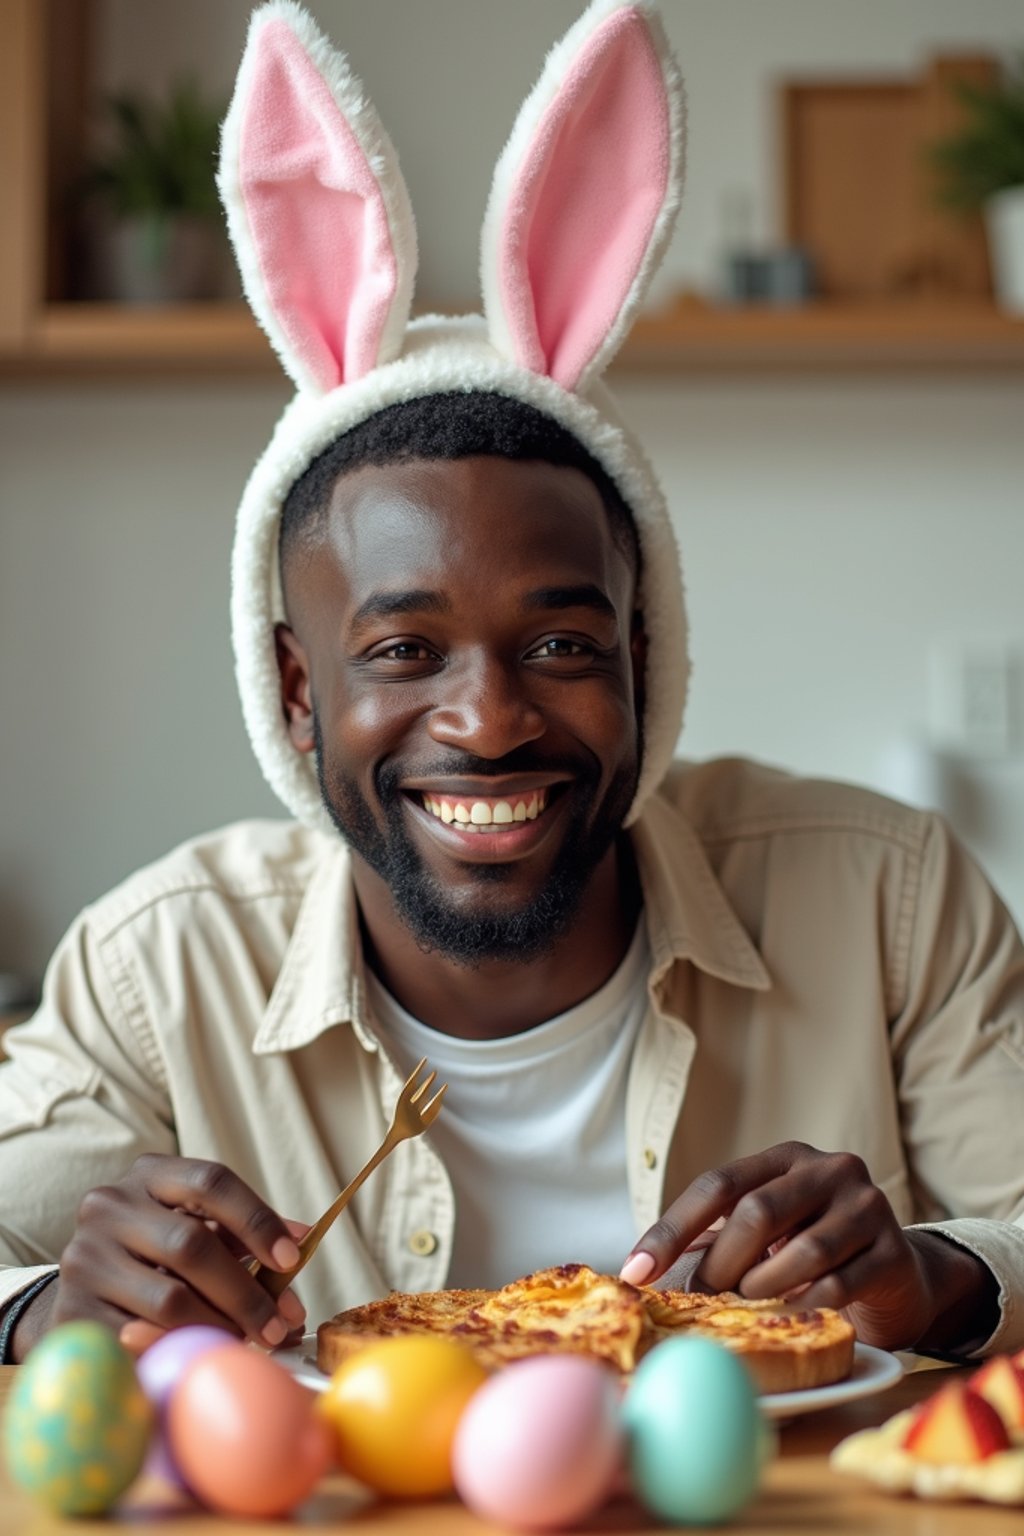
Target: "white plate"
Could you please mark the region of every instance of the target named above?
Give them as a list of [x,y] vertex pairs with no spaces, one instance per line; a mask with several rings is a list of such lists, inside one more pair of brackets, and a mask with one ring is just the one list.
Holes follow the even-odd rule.
[[[875,1347],[857,1343],[854,1352],[854,1361],[850,1376],[840,1382],[817,1388],[760,1396],[760,1406],[767,1417],[776,1420],[786,1419],[880,1392],[892,1386],[904,1373],[903,1365],[895,1356]],[[273,1357],[304,1385],[316,1391],[326,1390],[329,1378],[316,1367],[316,1333],[306,1334],[299,1345],[287,1350],[275,1351]]]
[[903,1365],[894,1355],[875,1347],[857,1342],[855,1346],[853,1367],[849,1376],[840,1382],[816,1388],[760,1396],[760,1407],[770,1419],[786,1419],[867,1396],[891,1387],[904,1373]]
[[277,1350],[272,1352],[272,1358],[288,1370],[300,1383],[317,1391],[325,1391],[330,1378],[319,1370],[316,1364],[317,1337],[315,1333],[307,1333],[303,1338],[300,1344],[286,1350]]

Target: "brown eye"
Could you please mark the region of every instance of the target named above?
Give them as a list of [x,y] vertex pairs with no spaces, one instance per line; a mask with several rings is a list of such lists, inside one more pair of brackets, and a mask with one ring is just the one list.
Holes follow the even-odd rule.
[[562,660],[586,657],[592,655],[592,648],[582,642],[565,637],[551,637],[545,640],[530,653],[530,658]]
[[430,659],[431,654],[426,647],[416,642],[407,641],[394,644],[379,654],[384,657],[391,658],[397,661],[421,661]]

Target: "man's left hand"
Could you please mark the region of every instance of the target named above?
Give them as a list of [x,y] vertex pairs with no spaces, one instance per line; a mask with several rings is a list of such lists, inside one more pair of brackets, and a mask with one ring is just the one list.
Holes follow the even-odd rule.
[[[686,1251],[705,1250],[690,1283],[691,1291],[735,1291],[747,1298],[797,1297],[803,1305],[843,1309],[863,1342],[888,1349],[910,1348],[931,1336],[932,1348],[949,1349],[979,1332],[969,1321],[994,1312],[997,1287],[989,1269],[970,1253],[936,1234],[903,1230],[883,1192],[873,1183],[863,1160],[851,1153],[824,1153],[800,1142],[789,1142],[708,1171],[693,1181],[635,1246],[623,1270],[625,1278],[650,1283],[661,1277]],[[644,1275],[640,1254],[654,1259]]]

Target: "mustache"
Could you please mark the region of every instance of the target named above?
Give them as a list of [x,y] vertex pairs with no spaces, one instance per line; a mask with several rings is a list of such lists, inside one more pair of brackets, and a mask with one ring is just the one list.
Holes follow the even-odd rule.
[[577,755],[563,754],[539,754],[524,746],[499,758],[483,758],[470,753],[447,753],[415,764],[392,762],[381,763],[375,774],[375,789],[382,800],[398,793],[402,782],[409,777],[436,778],[467,776],[486,778],[506,775],[536,773],[566,773],[585,784],[599,783],[601,768],[596,757],[584,751]]

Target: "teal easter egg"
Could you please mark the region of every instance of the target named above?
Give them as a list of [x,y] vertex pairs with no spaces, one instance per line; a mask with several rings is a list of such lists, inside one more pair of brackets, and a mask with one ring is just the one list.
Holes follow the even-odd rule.
[[137,1379],[133,1360],[107,1328],[88,1320],[60,1325],[36,1344],[18,1370],[4,1416],[2,1442],[8,1471],[13,1481],[51,1509],[63,1515],[99,1515],[109,1509],[140,1471],[153,1427],[153,1410]]
[[668,1339],[649,1353],[638,1366],[623,1405],[631,1480],[635,1493],[653,1514],[670,1523],[685,1525],[717,1524],[729,1519],[748,1502],[756,1490],[763,1458],[768,1444],[752,1380],[740,1360],[720,1344],[698,1337]]

